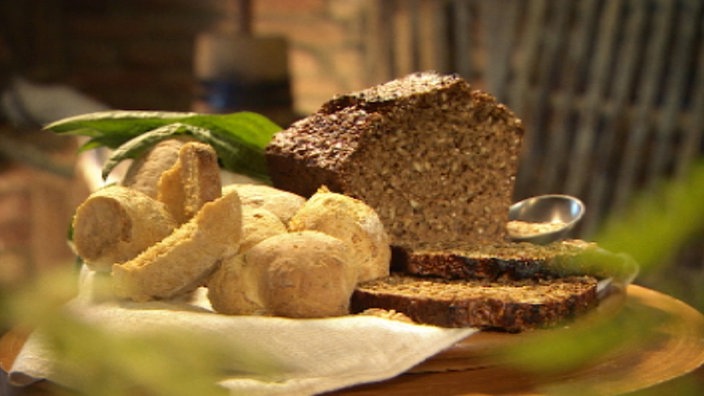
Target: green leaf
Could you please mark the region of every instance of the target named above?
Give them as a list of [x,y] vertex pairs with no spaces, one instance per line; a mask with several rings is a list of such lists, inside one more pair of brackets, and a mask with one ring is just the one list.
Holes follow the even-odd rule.
[[215,115],[195,115],[182,120],[186,123],[207,129],[227,140],[231,139],[236,140],[244,144],[250,144],[256,147],[264,148],[270,141],[274,133],[280,131],[281,127],[271,121],[267,118],[259,114],[251,112],[240,112],[238,113]]
[[189,117],[198,113],[180,112],[148,111],[136,111],[112,110],[89,113],[65,118],[51,123],[45,126],[45,129],[60,133],[80,133],[81,129],[90,129],[104,133],[122,133],[126,126],[132,126],[139,129],[143,126],[156,125],[161,125],[172,122],[179,119]]
[[141,134],[167,124],[177,122],[181,118],[186,118],[196,113],[139,111],[125,111],[117,110],[90,113],[66,118],[47,125],[45,129],[58,133],[91,137],[105,146],[111,148],[115,148],[128,140]]
[[142,134],[132,139],[118,147],[111,155],[103,166],[102,176],[105,180],[112,170],[123,160],[137,158],[159,142],[172,137],[188,133],[191,127],[187,125],[179,123],[172,123],[157,128]]
[[268,176],[263,147],[256,147],[242,142],[232,136],[223,138],[222,135],[205,128],[191,127],[189,130],[196,139],[208,143],[213,147],[217,154],[222,167],[226,169],[235,171],[263,181],[268,183]]
[[[261,114],[250,112],[240,112],[228,114],[202,114],[186,112],[126,111],[118,110],[92,113],[67,118],[47,125],[45,129],[62,134],[85,136],[91,138],[81,147],[82,151],[93,149],[104,146],[118,151],[106,164],[103,171],[104,176],[110,173],[119,162],[125,159],[135,158],[163,139],[176,134],[188,134],[199,140],[212,146],[216,150],[221,166],[227,170],[244,174],[268,182],[264,151],[272,136],[282,128]],[[139,140],[142,135],[148,135]],[[178,125],[173,128],[169,125]]]
[[650,190],[644,191],[631,202],[629,208],[619,215],[610,217],[595,239],[607,250],[624,252],[634,258],[645,272],[657,267],[679,248],[704,225],[704,178],[704,163],[698,163],[691,170],[687,177],[666,182]]

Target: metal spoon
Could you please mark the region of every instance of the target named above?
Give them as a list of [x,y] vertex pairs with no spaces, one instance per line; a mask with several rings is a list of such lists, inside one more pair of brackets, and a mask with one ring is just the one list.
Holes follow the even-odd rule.
[[585,211],[585,206],[579,199],[568,195],[556,194],[548,194],[529,198],[513,204],[509,210],[509,236],[512,240],[530,242],[538,244],[546,244],[564,238],[567,234],[583,216]]

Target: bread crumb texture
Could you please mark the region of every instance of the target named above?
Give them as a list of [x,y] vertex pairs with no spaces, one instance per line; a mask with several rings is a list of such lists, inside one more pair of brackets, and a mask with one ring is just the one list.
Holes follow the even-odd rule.
[[114,263],[122,263],[132,259],[147,248],[170,234],[178,225],[164,204],[137,190],[117,185],[112,185],[93,192],[77,209],[73,221],[73,245],[77,253],[91,269],[102,272],[109,272]]
[[304,196],[310,196],[323,184],[331,189],[362,200],[376,211],[390,235],[393,245],[412,245],[417,242],[470,241],[477,243],[494,243],[507,238],[506,228],[523,133],[522,123],[509,109],[487,93],[472,89],[466,81],[457,76],[432,73],[417,73],[369,89],[335,98],[323,105],[318,112],[295,123],[289,128],[276,134],[266,151],[271,176],[275,186]]
[[242,228],[241,204],[237,192],[232,192],[213,201],[206,203],[195,216],[161,241],[149,247],[135,258],[123,264],[113,265],[112,271],[115,292],[118,297],[127,298],[137,301],[171,298],[194,290],[205,282],[206,278],[214,271],[222,258],[233,255],[238,251]]
[[543,280],[503,281],[451,280],[394,274],[390,277],[361,284],[356,290],[352,298],[352,312],[362,312],[371,308],[377,308],[402,312],[417,322],[447,327],[473,327],[504,330],[513,332],[540,327],[554,326],[590,309],[598,303],[596,294],[597,278],[582,276]]

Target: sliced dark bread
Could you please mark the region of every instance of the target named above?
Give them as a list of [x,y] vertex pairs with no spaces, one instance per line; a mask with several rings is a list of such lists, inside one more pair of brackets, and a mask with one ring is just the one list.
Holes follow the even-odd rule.
[[357,313],[374,308],[397,311],[406,315],[416,322],[446,327],[470,327],[517,332],[535,328],[550,327],[565,322],[597,305],[597,279],[589,276],[579,276],[545,280],[503,281],[453,280],[415,277],[406,275],[394,274],[388,277],[360,284],[353,294],[351,301],[351,311]]
[[587,274],[602,278],[614,277],[623,280],[635,274],[637,267],[629,258],[608,252],[598,247],[595,243],[578,240],[564,240],[545,245],[539,245],[523,242],[476,246],[472,245],[444,244],[423,245],[413,248],[394,247],[392,265],[394,271],[413,275],[438,277],[448,279],[520,280],[525,279],[545,279]]

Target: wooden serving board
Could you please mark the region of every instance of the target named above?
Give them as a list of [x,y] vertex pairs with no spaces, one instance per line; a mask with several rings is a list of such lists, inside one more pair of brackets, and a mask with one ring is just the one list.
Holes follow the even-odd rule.
[[[676,299],[655,291],[631,284],[626,292],[607,298],[594,315],[602,319],[616,319],[621,315],[643,313],[661,317],[656,326],[643,326],[643,342],[634,342],[606,353],[596,353],[590,362],[573,369],[539,374],[512,366],[500,352],[511,346],[529,342],[535,337],[557,336],[571,329],[555,329],[516,334],[484,332],[472,336],[395,378],[379,383],[358,386],[336,392],[337,395],[400,395],[517,394],[529,395],[540,394],[566,386],[577,386],[594,394],[621,394],[645,389],[696,371],[702,376],[704,387],[704,372],[700,368],[704,363],[704,317],[700,312]],[[5,334],[0,340],[0,366],[5,372],[10,368],[28,333],[17,330]],[[50,383],[43,381],[23,389],[12,389],[12,396],[51,395],[56,388]],[[589,325],[586,318],[572,327]],[[7,389],[3,383],[0,390]]]
[[[574,394],[574,388],[570,390],[564,387],[574,386],[588,394],[605,395],[617,395],[645,389],[696,371],[696,379],[701,379],[700,390],[704,391],[704,316],[695,309],[672,297],[640,286],[629,285],[627,293],[610,297],[606,300],[602,311],[595,314],[612,316],[642,313],[662,316],[657,327],[643,327],[642,342],[635,342],[604,354],[596,353],[592,361],[575,369],[541,374],[519,369],[507,363],[499,351],[509,346],[529,342],[535,337],[556,335],[569,329],[542,330],[529,333],[513,334],[484,332],[470,337],[396,378],[377,384],[359,386],[335,393],[341,395],[443,395],[490,394],[535,395],[556,391],[560,394]],[[589,324],[578,322],[577,326]]]

